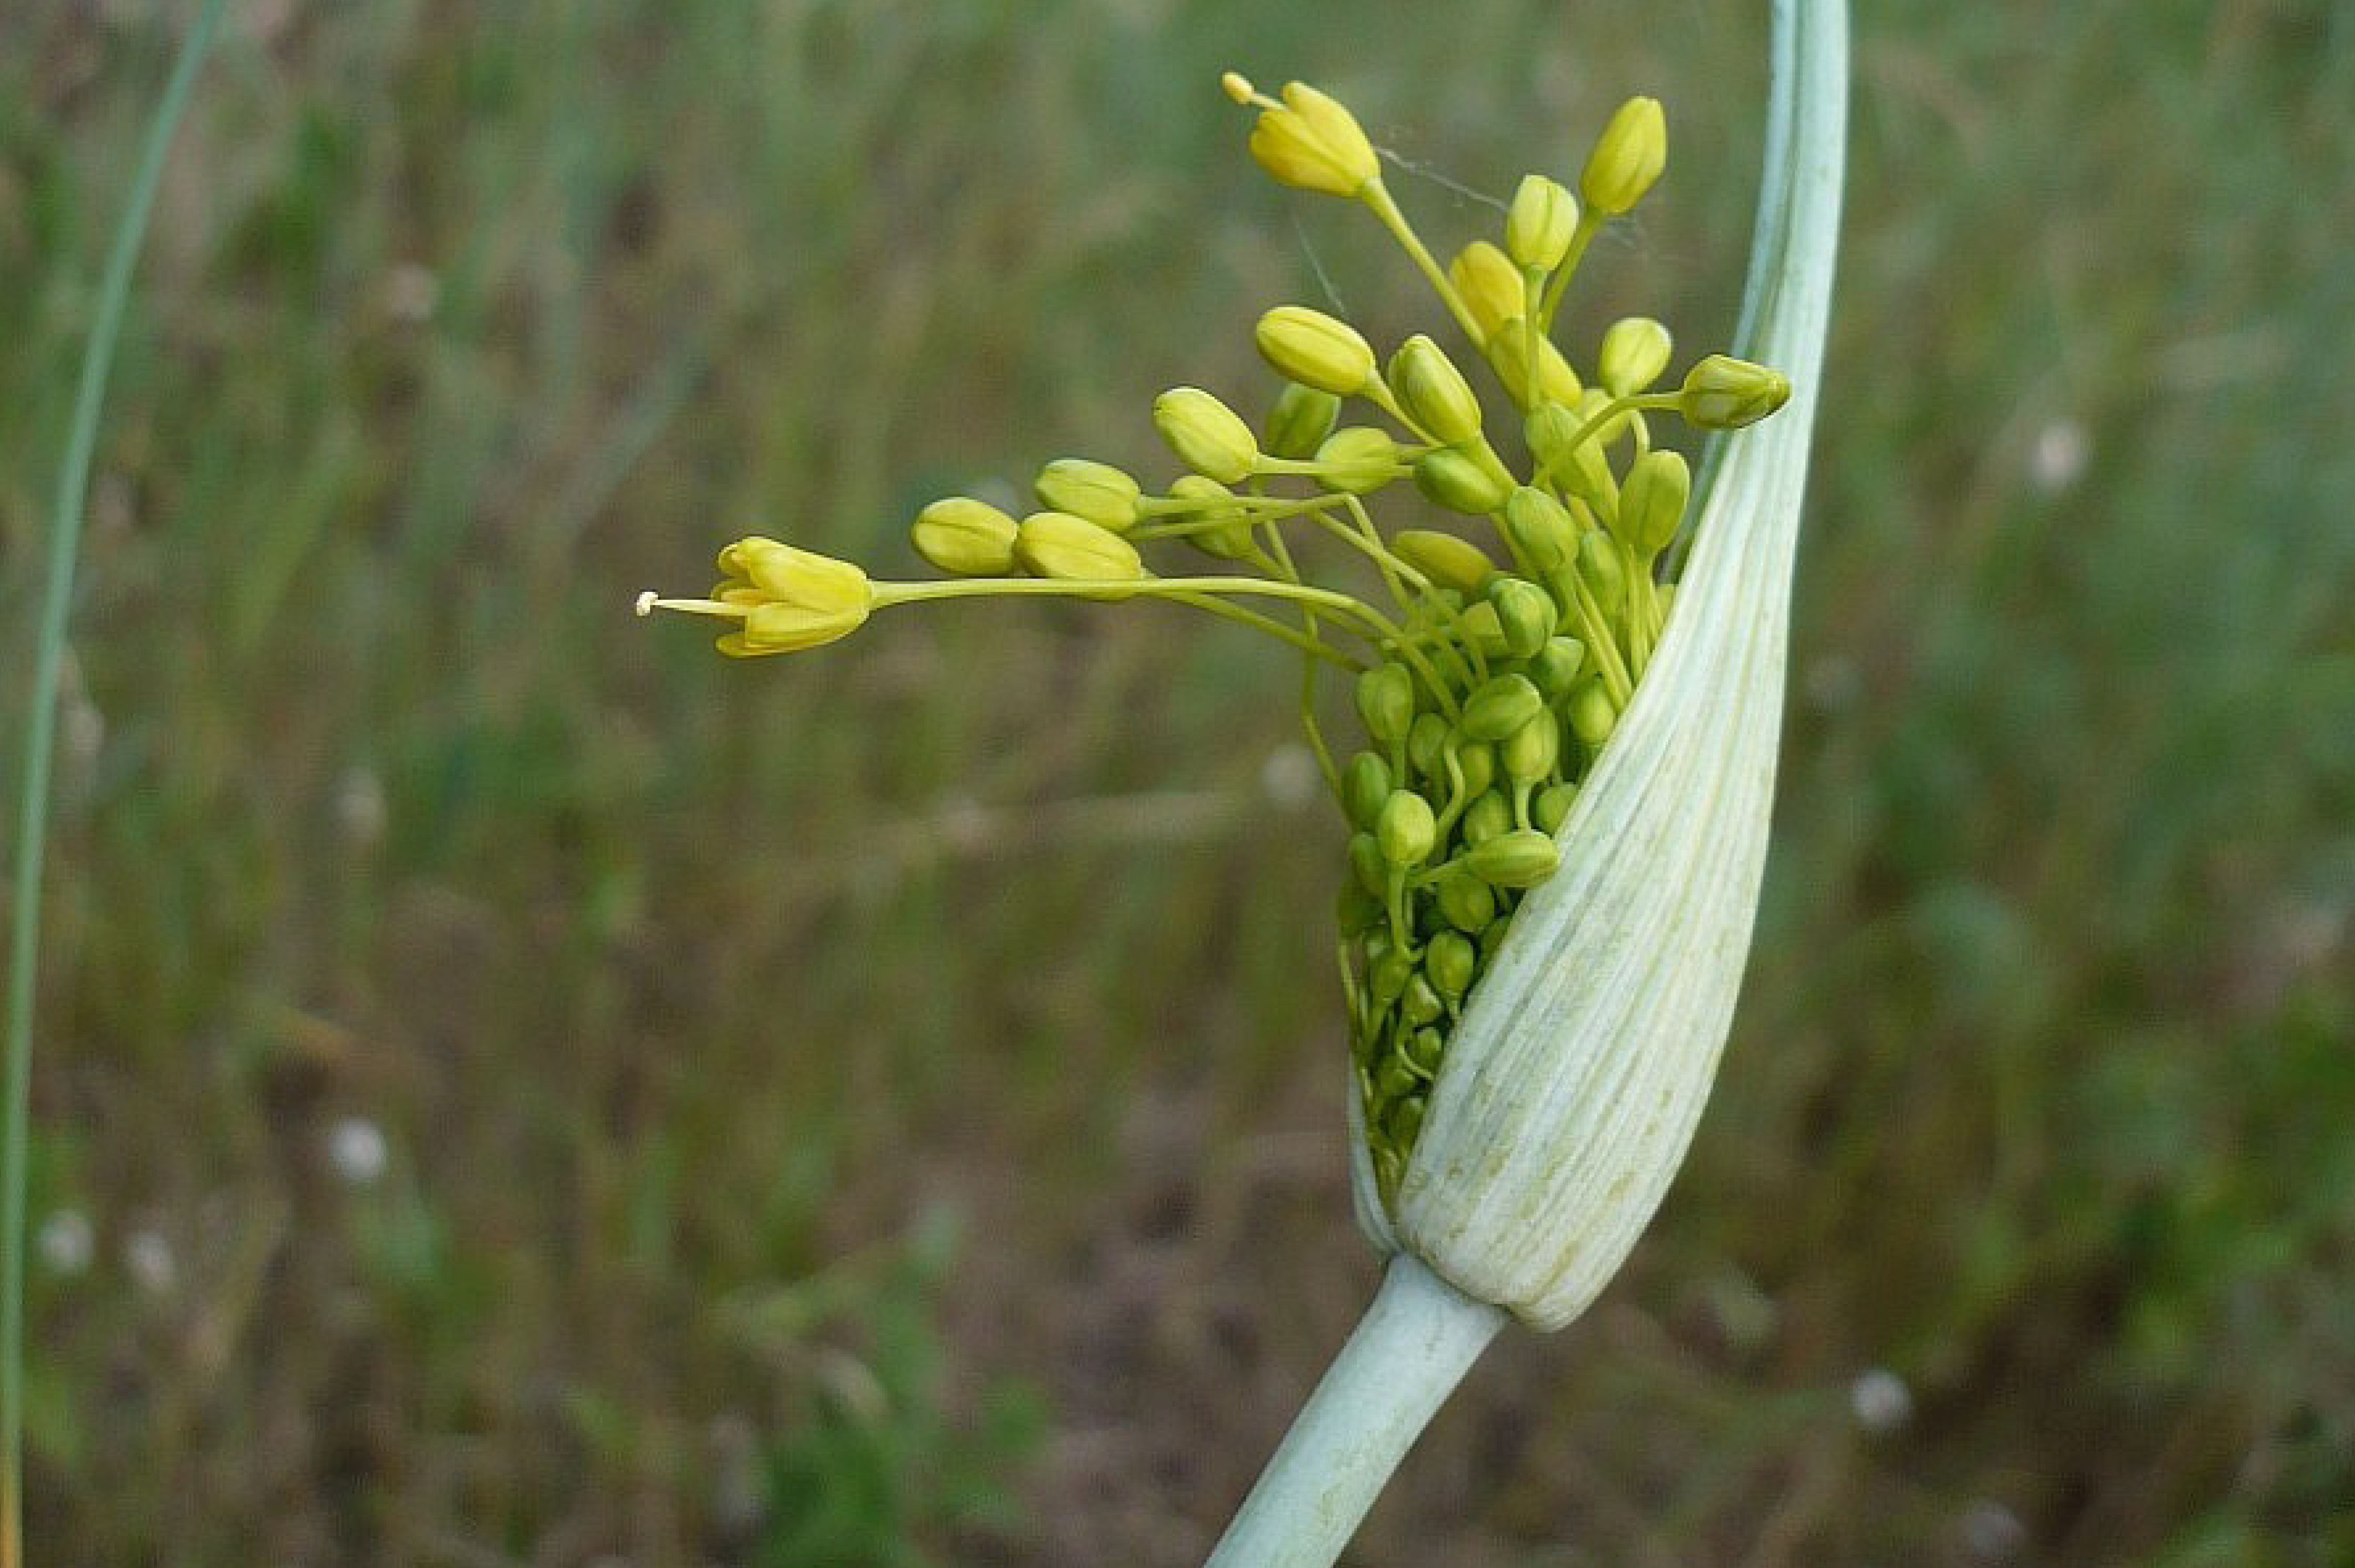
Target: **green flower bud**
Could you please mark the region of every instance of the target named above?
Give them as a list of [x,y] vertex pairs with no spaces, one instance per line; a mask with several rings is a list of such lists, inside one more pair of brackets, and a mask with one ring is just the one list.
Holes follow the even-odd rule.
[[1436,440],[1449,447],[1470,442],[1481,433],[1482,413],[1478,400],[1460,371],[1431,338],[1419,334],[1409,338],[1393,355],[1388,366],[1388,383],[1408,414]]
[[1572,445],[1585,421],[1565,403],[1549,399],[1529,414],[1524,427],[1529,450],[1564,488],[1592,502],[1612,495],[1616,490],[1598,441],[1592,437]]
[[1505,888],[1530,888],[1546,881],[1560,865],[1560,853],[1550,836],[1532,829],[1515,829],[1488,839],[1466,852],[1463,863],[1465,869],[1493,885]]
[[1452,867],[1438,877],[1433,887],[1435,903],[1447,924],[1463,933],[1476,934],[1484,929],[1497,916],[1496,894],[1487,884],[1458,867]]
[[1286,304],[1268,311],[1255,326],[1255,340],[1262,356],[1279,375],[1313,388],[1345,397],[1360,393],[1376,376],[1376,357],[1369,344],[1353,327],[1331,315],[1305,307]]
[[1438,783],[1444,780],[1444,752],[1451,736],[1447,722],[1437,714],[1426,712],[1417,715],[1409,733],[1406,748],[1411,767],[1418,777]]
[[1063,512],[1043,511],[1026,517],[1018,526],[1015,549],[1021,565],[1038,577],[1067,580],[1135,581],[1146,576],[1136,547],[1116,534],[1085,518]]
[[1575,782],[1562,781],[1550,786],[1540,791],[1532,803],[1531,817],[1537,827],[1550,835],[1558,833],[1578,798],[1580,788]]
[[1579,741],[1590,747],[1600,747],[1609,737],[1617,724],[1618,711],[1600,677],[1587,681],[1572,694],[1566,715],[1572,731]]
[[1631,315],[1614,323],[1604,334],[1598,358],[1598,378],[1614,397],[1630,396],[1648,388],[1664,372],[1672,352],[1672,339],[1667,328],[1655,319]]
[[1341,789],[1348,820],[1360,830],[1372,831],[1382,809],[1395,786],[1388,760],[1372,751],[1360,751],[1344,767]]
[[1380,1005],[1386,1007],[1398,1000],[1415,973],[1413,962],[1404,953],[1395,950],[1386,950],[1370,964],[1368,977],[1369,989]]
[[1400,998],[1401,1017],[1411,1026],[1423,1026],[1432,1024],[1444,1016],[1445,1011],[1444,1000],[1425,974],[1418,973],[1410,979]]
[[1353,936],[1368,930],[1387,918],[1385,900],[1369,893],[1354,878],[1342,886],[1336,899],[1336,917],[1338,927],[1345,936]]
[[1374,427],[1348,427],[1336,431],[1316,450],[1316,460],[1327,482],[1341,491],[1358,494],[1368,493],[1392,482],[1401,462],[1397,445],[1387,433]]
[[919,514],[911,532],[916,552],[939,570],[960,576],[1005,576],[1015,570],[1014,546],[1018,526],[1010,515],[986,503],[968,497],[950,497],[930,503]]
[[1375,833],[1369,831],[1353,834],[1349,842],[1348,854],[1357,885],[1371,897],[1387,900],[1390,867]]
[[1375,832],[1384,860],[1395,867],[1417,866],[1428,858],[1436,842],[1435,816],[1427,800],[1412,790],[1394,789],[1380,810]]
[[1411,1150],[1419,1138],[1421,1129],[1427,1114],[1427,1104],[1421,1097],[1400,1099],[1385,1116],[1383,1126],[1385,1133],[1399,1149]]
[[1506,223],[1506,251],[1522,267],[1551,270],[1562,261],[1579,222],[1578,201],[1565,186],[1542,175],[1533,174],[1524,176],[1508,208]]
[[1413,679],[1405,665],[1386,662],[1359,675],[1356,690],[1357,709],[1369,736],[1385,746],[1405,741],[1417,714]]
[[1496,569],[1494,561],[1474,544],[1454,534],[1426,530],[1402,530],[1391,540],[1391,552],[1438,587],[1453,588],[1466,594],[1476,592]]
[[1779,409],[1790,397],[1791,385],[1784,375],[1767,366],[1720,355],[1710,355],[1689,369],[1679,394],[1679,410],[1689,423],[1701,429],[1732,429],[1753,424]]
[[1553,633],[1557,623],[1556,606],[1544,588],[1523,578],[1499,576],[1487,589],[1487,600],[1495,608],[1503,641],[1510,657],[1527,659],[1538,654]]
[[1501,324],[1483,344],[1484,354],[1518,408],[1528,408],[1547,398],[1572,404],[1585,391],[1577,374],[1552,342],[1540,334],[1534,340],[1539,357],[1533,399],[1528,358],[1532,338],[1518,318]]
[[1615,217],[1632,209],[1664,171],[1667,154],[1664,111],[1657,99],[1636,96],[1622,105],[1604,128],[1582,172],[1580,190],[1585,203],[1600,215]]
[[1496,776],[1497,756],[1493,744],[1459,738],[1452,748],[1456,768],[1463,778],[1463,792],[1468,796],[1476,796],[1488,789]]
[[1117,533],[1124,533],[1136,523],[1140,486],[1134,478],[1114,466],[1085,459],[1059,459],[1046,464],[1034,482],[1034,493],[1045,508],[1075,515]]
[[1655,450],[1634,461],[1622,488],[1615,532],[1644,560],[1657,555],[1674,538],[1682,519],[1690,492],[1691,475],[1685,460],[1673,450]]
[[1459,723],[1465,734],[1476,740],[1499,741],[1506,739],[1543,709],[1544,701],[1537,687],[1524,675],[1517,673],[1496,675],[1476,689],[1465,701]]
[[1433,938],[1424,952],[1424,973],[1440,997],[1458,1001],[1468,991],[1478,971],[1478,956],[1475,943],[1460,932],[1447,931]]
[[1188,543],[1203,553],[1220,560],[1248,560],[1255,552],[1256,545],[1250,519],[1241,507],[1233,503],[1232,493],[1219,482],[1199,474],[1184,474],[1170,483],[1169,495],[1199,507],[1192,515],[1195,522],[1217,524],[1185,535]]
[[1594,533],[1582,536],[1577,565],[1577,570],[1600,607],[1607,611],[1618,606],[1624,599],[1626,589],[1625,575],[1618,556],[1602,533]]
[[1435,1074],[1444,1051],[1445,1036],[1436,1028],[1424,1027],[1415,1030],[1409,1037],[1403,1051],[1409,1063],[1425,1074]]
[[[1512,830],[1514,819],[1511,802],[1503,793],[1492,789],[1477,798],[1466,810],[1461,821],[1461,835],[1466,845],[1476,847]],[[1465,868],[1478,876],[1477,869],[1467,864]]]
[[1456,622],[1456,630],[1462,641],[1476,651],[1483,659],[1502,660],[1509,657],[1501,623],[1495,606],[1483,599],[1462,609]]
[[1574,638],[1561,635],[1549,640],[1547,645],[1530,659],[1526,673],[1550,705],[1571,694],[1585,664],[1585,646]]
[[1499,745],[1498,760],[1507,777],[1517,784],[1542,782],[1554,771],[1561,755],[1561,731],[1559,722],[1551,712],[1543,709]]
[[1500,508],[1508,498],[1512,486],[1494,476],[1485,466],[1463,451],[1447,446],[1430,450],[1418,459],[1413,471],[1417,488],[1433,503],[1447,509],[1471,515],[1486,514]]
[[1497,336],[1505,323],[1525,317],[1529,312],[1524,280],[1518,269],[1502,250],[1489,241],[1478,240],[1467,245],[1449,265],[1448,275],[1473,318],[1484,346]]
[[1225,484],[1237,483],[1253,471],[1261,457],[1250,428],[1234,411],[1210,393],[1195,387],[1178,387],[1163,393],[1155,402],[1153,418],[1157,430],[1181,461],[1192,471]]
[[1503,508],[1503,530],[1516,551],[1532,570],[1550,574],[1571,561],[1578,546],[1579,531],[1568,512],[1547,493],[1527,485],[1516,489]]
[[1295,382],[1287,382],[1271,408],[1263,431],[1264,449],[1270,456],[1296,461],[1311,458],[1332,431],[1340,408],[1339,398],[1329,393]]

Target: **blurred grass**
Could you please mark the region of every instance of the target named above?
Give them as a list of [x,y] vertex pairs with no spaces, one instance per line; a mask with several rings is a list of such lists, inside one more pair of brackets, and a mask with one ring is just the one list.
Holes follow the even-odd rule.
[[[1677,152],[1632,241],[1603,253],[1572,334],[1644,306],[1701,345],[1729,331],[1753,176],[1761,22],[1746,7],[1464,5],[1392,16],[1327,4],[242,6],[175,155],[100,450],[51,876],[34,1213],[85,1215],[96,1252],[36,1254],[30,1523],[50,1562],[1196,1561],[1371,1283],[1345,1213],[1326,921],[1337,835],[1263,788],[1288,729],[1289,661],[1174,615],[1018,605],[896,618],[810,662],[726,666],[690,634],[625,619],[639,586],[698,587],[710,548],[753,523],[901,569],[915,503],[1077,450],[1158,471],[1146,405],[1181,379],[1257,403],[1252,313],[1332,285],[1383,336],[1431,316],[1362,227],[1258,180],[1215,72],[1316,76],[1405,158],[1496,194],[1532,163],[1563,167],[1624,91],[1664,96]],[[1355,1554],[1365,1564],[1991,1562],[2328,1564],[2355,1554],[2355,387],[2339,346],[2355,299],[2355,36],[2329,4],[1891,4],[1860,16],[1855,189],[1799,611],[1785,798],[1754,975],[1714,1110],[1652,1243],[1587,1324],[1501,1347],[1416,1457]],[[23,669],[37,538],[106,223],[179,17],[36,0],[11,12],[0,81],[0,652]],[[1850,1380],[1879,1365],[1912,1387],[1913,1421],[1876,1438],[1849,1416]],[[1408,181],[1409,205],[1452,242],[1492,219],[1437,183]],[[331,1139],[349,1117],[386,1133],[381,1176],[339,1175]]]

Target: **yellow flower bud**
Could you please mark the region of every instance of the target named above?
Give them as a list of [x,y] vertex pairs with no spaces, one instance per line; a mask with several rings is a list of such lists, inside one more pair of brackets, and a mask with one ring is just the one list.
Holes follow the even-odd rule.
[[1482,409],[1468,383],[1437,344],[1426,335],[1417,334],[1408,339],[1391,358],[1387,381],[1408,414],[1436,440],[1449,446],[1466,444],[1481,435]]
[[1753,424],[1779,409],[1791,397],[1791,384],[1783,374],[1767,366],[1720,355],[1708,355],[1688,372],[1680,392],[1679,408],[1688,422],[1703,429],[1732,429]]
[[1254,549],[1252,526],[1241,507],[1232,504],[1232,493],[1224,486],[1199,474],[1187,474],[1171,482],[1171,497],[1198,503],[1199,509],[1192,514],[1194,521],[1218,524],[1188,534],[1188,541],[1206,554],[1220,559],[1238,560],[1249,557]]
[[1287,382],[1269,412],[1263,429],[1263,447],[1269,455],[1288,460],[1310,459],[1332,431],[1339,410],[1339,398],[1333,394],[1295,382]]
[[925,560],[941,570],[961,576],[1003,576],[1014,570],[1015,519],[995,506],[970,497],[948,497],[924,506],[911,531],[913,546]]
[[1592,436],[1572,444],[1585,420],[1562,402],[1548,399],[1532,411],[1525,424],[1525,435],[1530,450],[1561,487],[1592,503],[1613,494],[1614,486],[1598,440]]
[[1195,387],[1178,387],[1163,393],[1155,402],[1153,418],[1157,430],[1181,461],[1197,472],[1226,485],[1238,482],[1253,472],[1260,456],[1252,430],[1240,416],[1210,393]]
[[1285,305],[1265,312],[1254,330],[1260,354],[1277,373],[1297,383],[1346,397],[1362,391],[1376,376],[1376,359],[1372,349],[1361,334],[1345,322],[1305,306]]
[[1339,490],[1360,495],[1380,488],[1398,477],[1400,456],[1396,443],[1385,431],[1374,427],[1348,427],[1335,432],[1318,449],[1315,459],[1327,482]]
[[1648,96],[1629,99],[1616,111],[1596,143],[1582,175],[1580,192],[1587,206],[1604,217],[1619,217],[1633,208],[1664,171],[1667,154],[1665,118],[1660,101]]
[[1578,544],[1578,530],[1568,512],[1547,493],[1525,485],[1515,490],[1503,509],[1504,530],[1508,540],[1530,568],[1541,573],[1555,571],[1573,558]]
[[1428,858],[1436,842],[1435,816],[1427,800],[1412,790],[1396,789],[1388,798],[1379,814],[1374,834],[1382,856],[1391,866],[1407,867],[1418,865]]
[[1456,449],[1442,447],[1425,453],[1415,464],[1414,476],[1417,488],[1437,505],[1469,515],[1484,514],[1499,509],[1509,496],[1512,486],[1466,453]]
[[1672,352],[1672,339],[1665,325],[1648,317],[1626,317],[1614,323],[1605,333],[1598,356],[1598,379],[1614,397],[1630,396],[1648,388],[1665,370]]
[[1513,261],[1493,243],[1481,239],[1465,246],[1450,263],[1447,274],[1470,313],[1485,344],[1506,323],[1529,314],[1524,279]]
[[1135,524],[1141,487],[1133,477],[1114,466],[1086,459],[1067,458],[1052,461],[1043,468],[1034,482],[1034,491],[1042,506],[1082,517],[1116,533],[1124,533]]
[[1497,568],[1490,557],[1472,543],[1454,534],[1426,530],[1404,530],[1391,540],[1392,552],[1438,587],[1455,589],[1467,595],[1477,592]]
[[[1256,99],[1266,105],[1249,139],[1250,153],[1269,175],[1284,185],[1352,197],[1379,178],[1379,162],[1369,141],[1349,111],[1325,93],[1296,80],[1283,87],[1281,105]],[[1231,97],[1240,84],[1247,101],[1254,101],[1248,83],[1231,74],[1226,88]]]
[[1550,270],[1560,264],[1567,252],[1580,218],[1578,201],[1566,187],[1543,175],[1532,174],[1524,177],[1508,209],[1506,225],[1506,250],[1518,266]]
[[1574,370],[1551,341],[1541,334],[1535,336],[1539,358],[1535,398],[1531,398],[1528,355],[1532,335],[1518,318],[1501,324],[1486,341],[1484,351],[1502,385],[1508,389],[1517,406],[1527,408],[1547,399],[1566,404],[1575,403],[1586,390]]
[[1028,515],[1019,524],[1015,550],[1021,563],[1038,577],[1065,580],[1134,581],[1145,576],[1141,556],[1131,542],[1087,519],[1066,513],[1047,511]]

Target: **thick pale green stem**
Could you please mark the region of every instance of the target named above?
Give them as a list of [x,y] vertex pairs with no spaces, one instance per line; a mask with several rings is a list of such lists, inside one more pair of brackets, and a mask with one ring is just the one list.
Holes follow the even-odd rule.
[[1393,1257],[1373,1303],[1313,1393],[1209,1560],[1208,1568],[1324,1568],[1336,1561],[1402,1457],[1508,1318],[1502,1310],[1470,1299],[1409,1255]]

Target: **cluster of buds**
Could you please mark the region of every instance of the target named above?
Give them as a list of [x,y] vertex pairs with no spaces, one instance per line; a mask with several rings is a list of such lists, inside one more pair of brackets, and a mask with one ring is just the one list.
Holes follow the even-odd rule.
[[[1022,517],[964,495],[933,502],[913,522],[913,546],[943,578],[876,583],[858,567],[765,538],[743,538],[720,552],[723,580],[705,599],[645,596],[639,604],[728,619],[720,651],[739,656],[795,652],[846,635],[886,606],[952,597],[1039,594],[1183,602],[1273,636],[1303,654],[1302,721],[1326,781],[1352,829],[1337,938],[1352,1031],[1356,1121],[1382,1205],[1393,1206],[1458,1021],[1527,894],[1556,874],[1557,835],[1658,645],[1673,600],[1659,563],[1683,524],[1692,483],[1685,458],[1653,440],[1655,417],[1712,431],[1753,424],[1784,404],[1790,384],[1772,368],[1712,354],[1663,386],[1675,350],[1666,327],[1639,316],[1609,326],[1584,376],[1556,344],[1553,325],[1567,285],[1597,231],[1638,204],[1666,164],[1660,104],[1638,97],[1613,115],[1573,189],[1541,174],[1522,179],[1497,239],[1474,239],[1442,268],[1389,193],[1374,148],[1346,107],[1299,82],[1271,99],[1230,72],[1230,97],[1260,110],[1250,152],[1280,182],[1363,204],[1423,273],[1509,414],[1486,402],[1439,342],[1414,334],[1382,359],[1358,329],[1325,311],[1287,303],[1263,314],[1253,336],[1278,383],[1257,428],[1211,392],[1182,386],[1156,398],[1152,421],[1185,471],[1156,490],[1105,462],[1072,458],[1047,463],[1032,485],[1039,508]],[[1361,743],[1335,747],[1320,711],[1318,676],[1332,670],[1352,680]],[[1420,526],[1383,526],[1369,502],[1397,485],[1420,494]],[[1355,588],[1308,575],[1328,558],[1348,564]]]

